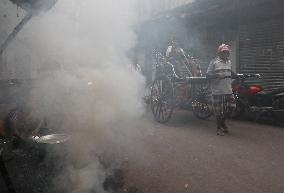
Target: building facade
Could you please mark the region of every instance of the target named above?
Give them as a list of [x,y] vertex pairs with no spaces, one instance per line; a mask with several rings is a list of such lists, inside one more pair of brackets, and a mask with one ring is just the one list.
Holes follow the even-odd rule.
[[149,19],[153,17],[159,13],[165,11],[172,9],[185,4],[193,2],[195,0],[139,0],[136,5],[137,7],[138,19],[139,21],[143,21],[147,19]]
[[[246,1],[224,0],[201,0],[185,6],[181,9],[176,9],[144,24],[141,36],[141,47],[145,50],[150,50],[158,46],[165,48],[166,43],[171,36],[175,35],[179,37],[183,43],[185,48],[189,48],[197,57],[201,59],[204,71],[206,69],[211,59],[216,56],[216,47],[222,43],[226,43],[230,45],[232,49],[232,59],[234,66],[234,70],[241,73],[258,73],[262,75],[261,80],[256,80],[258,84],[260,83],[263,87],[269,89],[284,88],[284,9],[284,0],[252,0]],[[144,65],[151,65],[151,60]],[[146,38],[148,44],[144,43]]]

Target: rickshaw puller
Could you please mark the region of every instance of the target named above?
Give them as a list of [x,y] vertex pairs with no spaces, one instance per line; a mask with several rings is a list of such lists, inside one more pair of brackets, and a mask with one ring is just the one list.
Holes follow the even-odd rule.
[[217,134],[222,136],[228,133],[228,128],[226,124],[226,119],[229,113],[230,113],[235,109],[236,105],[231,85],[232,81],[231,77],[236,75],[232,71],[231,62],[229,59],[230,53],[230,49],[228,45],[222,43],[219,47],[217,52],[218,56],[210,62],[207,72],[207,76],[214,78],[210,83],[212,94],[212,102],[214,113],[216,117],[217,123]]

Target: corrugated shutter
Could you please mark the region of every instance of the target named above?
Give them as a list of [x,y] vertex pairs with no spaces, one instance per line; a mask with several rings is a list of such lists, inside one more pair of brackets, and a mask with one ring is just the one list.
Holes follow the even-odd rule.
[[239,63],[240,61],[239,71],[242,73],[258,73],[262,75],[261,83],[264,88],[274,89],[280,87],[284,88],[284,17],[283,19],[273,20],[264,23],[260,23],[252,25],[240,26]]

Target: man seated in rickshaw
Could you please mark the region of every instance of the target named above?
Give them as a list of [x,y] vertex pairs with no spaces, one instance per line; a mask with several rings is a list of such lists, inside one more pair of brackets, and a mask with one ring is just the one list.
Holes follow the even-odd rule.
[[170,47],[169,45],[166,51],[166,57],[168,61],[169,62],[173,65],[176,73],[179,78],[182,78],[195,76],[197,75],[197,71],[195,66],[194,68],[194,63],[191,63],[187,57],[184,51],[181,47],[177,40],[173,39],[171,42],[171,43]]
[[[166,54],[166,58],[169,63],[173,65],[176,77],[182,79],[183,79],[187,77],[192,77],[196,73],[193,73],[190,63],[188,59],[185,54],[184,50],[181,47],[177,40],[173,39],[171,42],[171,44],[167,49]],[[177,87],[176,92],[177,97],[176,99],[179,104],[183,105],[189,101],[188,99],[191,97],[191,85],[189,84],[185,81],[184,83],[180,83]]]

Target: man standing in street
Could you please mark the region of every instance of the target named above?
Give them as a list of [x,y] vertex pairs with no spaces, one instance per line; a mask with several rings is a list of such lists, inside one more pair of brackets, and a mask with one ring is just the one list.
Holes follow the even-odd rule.
[[232,92],[232,88],[231,85],[232,81],[231,77],[234,73],[232,72],[231,63],[229,59],[230,53],[230,49],[228,45],[223,44],[218,47],[218,56],[210,62],[207,72],[207,76],[213,78],[210,85],[212,92],[212,102],[214,113],[216,117],[217,123],[217,135],[223,136],[228,133],[228,129],[225,122],[227,117],[229,113],[233,111],[236,106],[234,96]]

